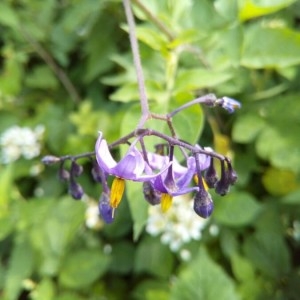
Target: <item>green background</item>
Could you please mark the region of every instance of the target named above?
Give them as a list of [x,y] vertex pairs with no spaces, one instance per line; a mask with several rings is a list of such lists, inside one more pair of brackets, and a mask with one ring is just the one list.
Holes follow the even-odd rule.
[[[140,117],[139,97],[122,2],[115,0],[1,0],[0,6],[0,133],[14,125],[33,127],[40,124],[45,126],[42,155],[32,160],[21,159],[9,165],[0,165],[0,298],[5,300],[22,299],[48,300],[115,299],[142,299],[152,300],[179,299],[227,300],[242,299],[299,299],[300,291],[300,181],[300,118],[300,2],[291,0],[215,0],[146,0],[132,1],[135,15],[142,62],[151,109],[158,113],[166,113],[197,96],[212,92],[221,97],[225,95],[239,100],[243,107],[232,115],[219,109],[193,107],[175,116],[174,125],[180,137],[191,143],[198,142],[232,158],[239,180],[228,195],[222,198],[213,194],[216,209],[208,223],[219,227],[219,235],[213,236],[205,229],[202,238],[187,245],[192,254],[190,262],[183,261],[157,238],[151,237],[144,231],[148,210],[139,184],[129,185],[114,224],[105,226],[101,220],[99,229],[91,230],[85,226],[85,203],[73,201],[67,193],[67,186],[57,179],[57,166],[43,167],[40,160],[43,155],[62,155],[93,151],[98,132],[102,131],[109,143],[134,130]],[[98,201],[102,187],[90,177],[91,162],[83,159],[84,173],[79,180],[89,198]],[[152,120],[146,126],[162,129],[162,121]],[[38,166],[42,171],[34,176],[30,171],[33,166]],[[105,251],[108,245],[113,251]]]

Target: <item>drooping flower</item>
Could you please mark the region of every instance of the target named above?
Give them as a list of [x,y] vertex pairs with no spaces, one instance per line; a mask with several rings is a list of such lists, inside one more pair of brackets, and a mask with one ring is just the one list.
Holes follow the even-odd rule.
[[[189,193],[193,191],[198,191],[199,187],[197,186],[189,186],[196,172],[196,167],[195,158],[192,156],[187,158],[187,167],[183,167],[178,163],[173,162],[171,166],[165,171],[154,179],[152,183],[155,190],[161,193],[161,208],[164,213],[171,207],[173,197]],[[209,165],[210,160],[208,156],[203,154],[198,156],[201,161],[201,170],[205,170]]]
[[116,162],[109,151],[109,147],[106,140],[102,138],[102,134],[100,131],[96,145],[95,149],[97,162],[102,171],[105,173],[115,176],[112,186],[110,196],[110,205],[113,209],[117,208],[122,198],[124,192],[125,186],[125,180],[130,180],[134,181],[145,182],[149,181],[157,176],[162,172],[169,167],[170,164],[162,166],[162,170],[158,170],[158,173],[154,173],[153,170],[145,160],[141,152],[137,149],[136,144],[140,138],[137,138],[130,146],[127,152],[123,158],[118,162]]
[[[176,164],[172,165],[165,171],[160,175],[156,177],[153,183],[154,188],[158,191],[162,193],[166,193],[173,196],[176,196],[188,193],[192,191],[198,190],[198,187],[190,187],[189,185],[193,178],[196,172],[196,166],[194,157],[188,157],[187,162],[187,167],[182,167],[180,164],[178,168]],[[209,166],[209,157],[205,155],[201,155],[201,169],[204,170]]]
[[[111,154],[106,140],[102,138],[102,134],[100,131],[95,150],[96,152],[96,158],[99,165],[102,170],[107,173],[126,180],[138,181],[142,182],[147,181],[154,178],[159,175],[159,173],[155,174],[148,165],[145,161],[141,152],[137,149],[135,145],[139,141],[139,137],[132,143],[124,157],[118,162],[114,160]],[[168,165],[163,167],[168,169]]]

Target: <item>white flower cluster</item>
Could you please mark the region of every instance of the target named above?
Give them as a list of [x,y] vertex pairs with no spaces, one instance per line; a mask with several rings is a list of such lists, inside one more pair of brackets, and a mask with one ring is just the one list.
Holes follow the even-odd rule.
[[96,201],[89,200],[85,202],[87,205],[85,213],[85,223],[88,228],[97,230],[97,229],[101,228],[103,224],[102,223],[99,217],[99,213],[98,204]]
[[173,202],[171,208],[165,213],[162,212],[160,206],[150,206],[149,211],[149,216],[146,227],[146,230],[150,235],[155,236],[161,235],[161,242],[168,245],[172,251],[177,252],[184,244],[188,243],[192,240],[197,240],[201,239],[202,231],[207,224],[207,220],[201,218],[194,213],[193,207],[193,202],[185,195],[173,197]]
[[16,125],[9,128],[1,134],[0,139],[0,146],[1,150],[0,159],[0,163],[7,164],[15,161],[22,156],[26,159],[32,159],[40,154],[41,146],[40,142],[42,138],[44,131],[44,126],[40,125],[33,130],[27,127],[20,127]]

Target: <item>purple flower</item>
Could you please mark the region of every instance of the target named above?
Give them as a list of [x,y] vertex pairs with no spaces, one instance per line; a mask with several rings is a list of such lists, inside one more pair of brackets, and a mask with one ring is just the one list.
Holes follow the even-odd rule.
[[[124,157],[118,162],[114,160],[111,154],[106,140],[102,138],[102,134],[103,133],[99,132],[99,136],[96,145],[95,149],[96,153],[96,157],[98,164],[103,171],[111,175],[124,179],[135,181],[148,181],[154,178],[161,173],[154,174],[153,171],[145,161],[141,152],[137,149],[135,145],[139,141],[139,137],[132,143]],[[166,165],[159,171],[162,172],[170,166]]]
[[99,212],[104,221],[108,224],[112,223],[114,220],[114,209],[110,206],[109,199],[109,195],[105,193],[102,193],[100,198],[98,208],[99,208]]
[[[168,169],[158,176],[153,180],[153,185],[154,189],[162,193],[171,195],[172,196],[176,196],[188,193],[199,189],[198,186],[188,187],[193,178],[196,172],[196,165],[194,156],[187,159],[187,167],[184,167],[175,161]],[[199,155],[200,159],[200,164],[201,170],[205,170],[209,166],[210,160],[207,155]]]

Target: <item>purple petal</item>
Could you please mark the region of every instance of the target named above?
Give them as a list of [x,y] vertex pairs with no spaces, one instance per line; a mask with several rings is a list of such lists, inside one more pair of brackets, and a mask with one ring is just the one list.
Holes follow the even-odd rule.
[[141,153],[134,147],[130,147],[127,153],[126,154],[115,167],[110,170],[110,174],[126,179],[133,180],[138,180],[138,179],[143,172],[145,168],[145,162],[143,158]]
[[101,169],[108,173],[110,173],[110,169],[116,166],[117,164],[116,162],[111,155],[107,142],[105,139],[102,139],[102,132],[99,132],[99,136],[97,140],[95,148],[96,158],[99,165]]
[[114,220],[114,213],[115,213],[109,203],[109,198],[107,194],[103,193],[102,194],[99,201],[99,212],[104,221],[108,224],[112,223]]

